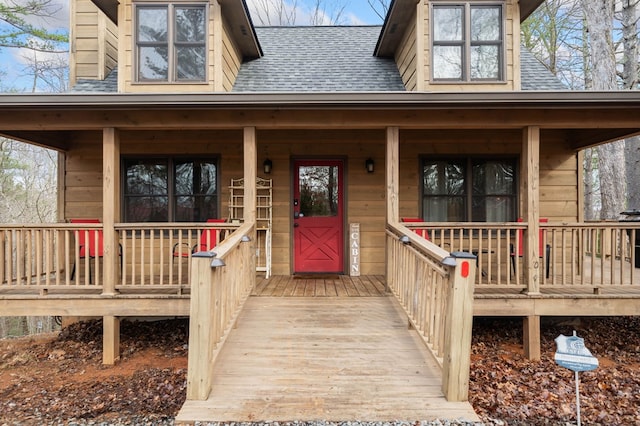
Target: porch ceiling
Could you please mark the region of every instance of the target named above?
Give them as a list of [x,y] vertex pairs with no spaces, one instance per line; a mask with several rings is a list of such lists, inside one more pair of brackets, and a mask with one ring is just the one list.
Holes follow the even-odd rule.
[[383,129],[391,125],[404,129],[519,129],[528,126],[540,126],[544,135],[561,136],[577,149],[640,133],[640,92],[555,92],[453,93],[324,93],[286,94],[160,94],[128,95],[120,94],[94,95],[65,94],[61,95],[0,95],[0,134],[32,143],[62,150],[67,149],[75,131],[99,131],[106,127],[133,130],[237,129],[252,125],[260,129]]

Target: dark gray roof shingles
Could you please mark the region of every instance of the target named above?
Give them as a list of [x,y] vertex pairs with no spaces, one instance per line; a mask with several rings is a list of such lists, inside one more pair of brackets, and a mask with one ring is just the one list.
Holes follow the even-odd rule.
[[355,92],[360,91],[405,91],[404,86],[395,63],[393,59],[373,57],[373,53],[381,28],[380,26],[335,26],[331,27],[257,27],[256,31],[264,53],[264,57],[243,63],[232,91],[239,92],[309,92],[320,91],[324,92],[343,91]]
[[[405,91],[398,69],[393,59],[374,57],[373,52],[381,30],[380,26],[330,26],[326,27],[257,27],[256,31],[264,53],[264,57],[243,62],[233,88],[233,92],[372,92]],[[521,90],[567,90],[564,85],[526,49],[521,48]],[[117,93],[117,71],[113,70],[105,80],[78,80],[71,92]]]
[[533,54],[523,47],[521,49],[520,61],[521,63],[521,90],[567,90],[567,87],[540,62]]
[[117,69],[113,69],[107,76],[104,80],[99,80],[79,79],[70,91],[74,92],[78,92],[85,93],[83,92],[98,93],[113,93],[117,92]]

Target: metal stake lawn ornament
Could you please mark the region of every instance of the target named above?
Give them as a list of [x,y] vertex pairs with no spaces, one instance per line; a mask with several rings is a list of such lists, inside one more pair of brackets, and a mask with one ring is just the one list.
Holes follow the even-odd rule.
[[581,426],[579,388],[579,372],[593,370],[598,367],[599,362],[584,345],[584,339],[577,337],[575,329],[572,336],[567,336],[561,335],[556,338],[557,350],[554,358],[557,364],[561,366],[569,369],[575,372],[577,421],[578,426]]

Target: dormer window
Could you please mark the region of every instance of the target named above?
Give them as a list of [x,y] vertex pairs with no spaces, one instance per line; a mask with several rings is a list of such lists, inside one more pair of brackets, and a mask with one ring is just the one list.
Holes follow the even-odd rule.
[[481,3],[458,3],[445,2],[432,5],[432,77],[434,81],[445,82],[474,82],[499,81],[503,80],[504,54],[503,8],[502,4]]
[[141,82],[201,82],[206,80],[206,7],[201,4],[136,4],[136,81]]

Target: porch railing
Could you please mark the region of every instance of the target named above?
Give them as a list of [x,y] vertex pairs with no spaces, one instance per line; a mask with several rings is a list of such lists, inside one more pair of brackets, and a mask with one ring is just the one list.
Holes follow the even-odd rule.
[[209,395],[213,378],[213,365],[230,331],[255,284],[255,225],[245,223],[212,251],[198,254],[192,258],[190,312],[190,325],[187,385],[187,400],[205,400]]
[[[104,256],[102,250],[102,223],[83,223],[79,224],[40,224],[0,225],[0,289],[38,291],[43,294],[52,289],[70,289],[99,293],[103,287]],[[115,284],[118,289],[149,289],[158,288],[174,289],[178,292],[189,287],[189,274],[191,257],[206,234],[209,244],[213,238],[216,244],[239,226],[228,224],[179,223],[146,224],[117,224],[116,230],[120,237],[117,258],[120,273]]]
[[473,285],[476,268],[475,255],[459,253],[460,259],[450,256],[449,252],[419,237],[404,226],[388,224],[386,233],[387,247],[387,285],[396,297],[408,316],[410,322],[417,331],[442,368],[443,372],[442,388],[446,398],[451,401],[463,401],[468,399],[469,365],[471,345],[471,332],[473,313]]
[[[597,222],[589,223],[558,223],[539,223],[540,231],[537,237],[539,254],[538,267],[541,288],[587,287],[597,292],[603,287],[640,286],[640,253],[637,242],[640,235],[640,223]],[[508,223],[426,223],[405,223],[407,227],[418,233],[426,232],[433,243],[448,251],[467,251],[477,255],[478,271],[475,282],[476,288],[507,288],[526,289],[528,284],[525,279],[526,258],[522,242],[526,241],[527,224],[522,222]]]

